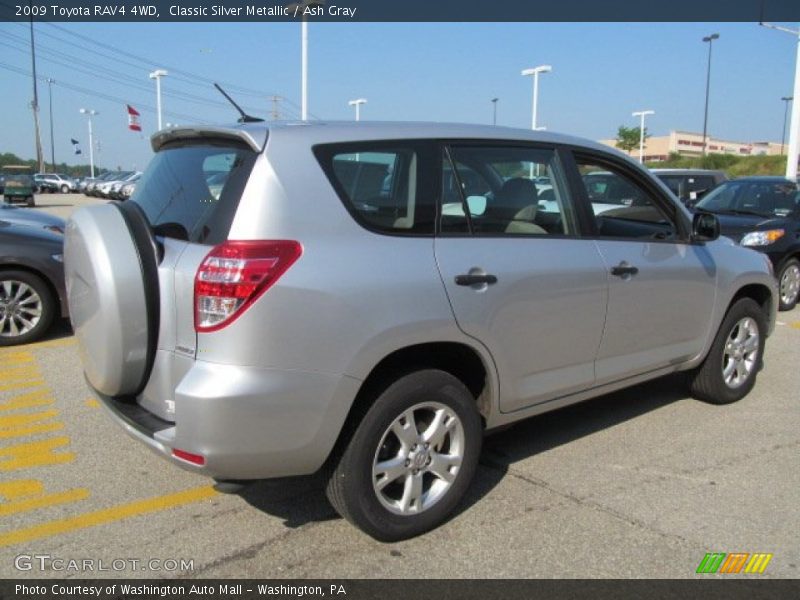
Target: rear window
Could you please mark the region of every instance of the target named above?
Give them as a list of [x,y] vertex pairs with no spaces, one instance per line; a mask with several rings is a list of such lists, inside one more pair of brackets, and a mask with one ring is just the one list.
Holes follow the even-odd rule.
[[433,235],[435,220],[435,205],[430,195],[423,192],[421,182],[424,162],[421,150],[412,143],[385,143],[367,142],[315,147],[315,152],[335,190],[351,215],[364,227],[375,232],[403,235]]
[[137,184],[132,200],[141,206],[158,235],[205,244],[217,244],[226,240],[243,190],[256,158],[256,153],[245,146],[209,143],[187,145],[175,144],[166,146],[156,154]]

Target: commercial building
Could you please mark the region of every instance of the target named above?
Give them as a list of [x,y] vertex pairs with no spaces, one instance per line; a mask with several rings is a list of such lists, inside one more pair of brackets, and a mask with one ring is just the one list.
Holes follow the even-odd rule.
[[[674,153],[690,157],[701,156],[703,151],[703,137],[701,133],[696,133],[680,131],[671,131],[669,135],[649,137],[645,142],[644,153],[644,162],[655,162],[667,160],[670,154]],[[753,142],[740,142],[723,140],[708,135],[706,154],[730,154],[740,156],[781,155],[781,143],[761,141]],[[599,142],[616,148],[616,139],[604,139]],[[636,158],[640,155],[638,146],[627,153]],[[783,145],[783,155],[787,152],[788,145]]]

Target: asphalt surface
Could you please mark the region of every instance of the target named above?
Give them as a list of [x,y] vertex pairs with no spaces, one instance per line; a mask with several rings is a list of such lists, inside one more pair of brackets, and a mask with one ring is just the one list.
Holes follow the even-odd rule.
[[[314,477],[255,483],[236,495],[216,493],[207,480],[171,466],[123,433],[106,415],[84,383],[74,341],[64,323],[43,342],[0,351],[0,577],[287,577],[291,578],[410,577],[589,578],[798,577],[800,561],[798,494],[800,487],[800,412],[798,405],[800,350],[800,311],[780,314],[778,328],[766,347],[765,366],[751,395],[734,405],[719,407],[689,399],[679,377],[673,376],[529,420],[486,439],[477,478],[457,514],[435,532],[402,543],[383,544],[370,539],[335,514]],[[697,567],[708,552],[771,553],[773,557],[762,575],[695,575]],[[37,198],[42,209],[64,216],[88,200],[78,195],[50,195]],[[72,571],[69,561],[93,561],[93,570]],[[60,560],[41,572],[36,554]]]

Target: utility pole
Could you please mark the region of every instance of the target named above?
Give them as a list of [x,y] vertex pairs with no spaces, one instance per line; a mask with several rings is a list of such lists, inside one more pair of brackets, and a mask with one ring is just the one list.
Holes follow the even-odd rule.
[[497,103],[499,99],[499,98],[496,97],[491,99],[491,100],[493,107],[493,117],[492,124],[496,126],[497,122]]
[[719,34],[715,33],[709,36],[703,37],[702,41],[709,44],[707,74],[707,79],[705,99],[704,121],[703,130],[703,141],[702,154],[705,158],[707,147],[707,123],[708,117],[709,95],[710,82],[712,49],[713,41],[720,38]]
[[271,120],[279,120],[280,118],[279,106],[280,96],[276,95],[272,95],[271,98],[272,103]]
[[[35,47],[33,23],[33,18],[31,15],[30,24],[31,50],[32,66],[33,90],[33,99],[31,105],[33,111],[35,131],[35,143],[38,168],[38,172],[44,172],[44,163],[41,139],[40,130],[37,77],[36,72]],[[29,7],[33,2],[29,1]]]
[[52,84],[55,83],[55,80],[51,78],[47,78],[48,87],[49,95],[49,111],[50,127],[51,149],[51,161],[53,172],[57,171],[56,170],[55,156],[54,143],[54,126],[53,122],[52,101]]

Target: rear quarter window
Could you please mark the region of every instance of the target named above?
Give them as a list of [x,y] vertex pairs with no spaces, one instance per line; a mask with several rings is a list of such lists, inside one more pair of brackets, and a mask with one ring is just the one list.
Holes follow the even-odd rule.
[[176,143],[167,145],[157,153],[138,182],[132,200],[140,205],[146,214],[157,235],[204,244],[217,244],[226,240],[243,190],[258,154],[245,146],[236,144],[193,141],[192,145]]
[[323,145],[315,147],[314,152],[332,186],[350,214],[360,224],[371,231],[399,235],[433,235],[435,222],[435,204],[427,186],[423,185],[429,172],[429,161],[425,158],[426,150],[410,142],[360,142],[354,143]]

